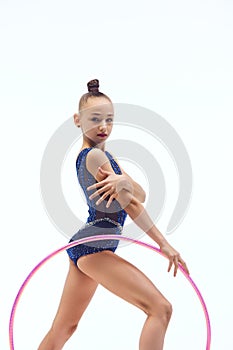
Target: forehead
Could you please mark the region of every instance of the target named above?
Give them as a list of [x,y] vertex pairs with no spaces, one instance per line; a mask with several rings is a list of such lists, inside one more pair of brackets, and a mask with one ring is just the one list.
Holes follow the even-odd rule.
[[106,98],[98,97],[91,97],[93,98],[89,98],[83,107],[81,112],[85,114],[87,113],[89,114],[94,112],[101,113],[109,113],[113,114],[114,112],[112,103],[107,99]]

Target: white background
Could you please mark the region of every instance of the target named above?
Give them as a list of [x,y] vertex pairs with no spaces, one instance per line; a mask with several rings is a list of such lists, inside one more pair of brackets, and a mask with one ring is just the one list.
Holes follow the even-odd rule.
[[[191,276],[200,289],[207,304],[212,326],[212,350],[233,348],[232,334],[232,233],[232,93],[233,71],[232,28],[233,3],[229,0],[207,1],[102,1],[12,1],[0,0],[1,66],[0,84],[1,98],[0,111],[1,131],[1,255],[0,343],[3,350],[9,348],[8,337],[8,326],[11,308],[19,288],[28,274],[39,261],[54,250],[66,244],[66,238],[60,234],[51,222],[44,209],[40,194],[40,166],[43,153],[48,141],[57,128],[76,111],[79,98],[86,90],[87,81],[96,77],[100,80],[101,90],[109,95],[114,102],[137,104],[155,111],[169,122],[178,132],[188,151],[192,163],[194,180],[192,200],[186,217],[175,233],[167,238],[181,252],[191,271]],[[203,311],[195,294],[188,282],[181,273],[176,279],[166,273],[167,261],[151,251],[131,245],[120,249],[118,253],[140,267],[153,281],[172,303],[174,311],[166,339],[165,350],[176,349],[205,349],[206,332]],[[83,318],[78,331],[63,349],[137,349],[138,340],[144,317],[141,312],[100,288]],[[35,350],[50,326],[58,304],[68,265],[66,252],[53,259],[37,273],[25,290],[18,307],[15,320],[15,350]],[[175,200],[173,188],[178,186],[175,168],[165,151],[161,150],[167,187],[167,200],[163,215],[157,224],[162,232],[166,228]],[[143,145],[143,140],[135,133],[135,140]],[[144,235],[143,240],[152,243]]]

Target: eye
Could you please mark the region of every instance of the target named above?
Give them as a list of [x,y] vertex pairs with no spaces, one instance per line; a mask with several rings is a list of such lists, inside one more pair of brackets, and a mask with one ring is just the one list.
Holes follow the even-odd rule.
[[107,124],[108,123],[112,123],[113,122],[113,118],[110,117],[106,119]]
[[91,121],[95,122],[99,122],[100,121],[98,117],[92,117]]

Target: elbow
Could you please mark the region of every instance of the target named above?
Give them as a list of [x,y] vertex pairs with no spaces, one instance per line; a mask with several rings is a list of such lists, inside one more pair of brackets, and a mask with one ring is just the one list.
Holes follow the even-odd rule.
[[144,201],[143,202],[147,201],[146,200],[146,192],[144,191],[143,190],[144,194]]
[[117,200],[119,203],[122,209],[126,209],[128,206],[135,205],[135,204],[140,202],[138,198],[137,198],[131,193],[125,190],[121,190],[118,194]]
[[146,194],[144,190],[143,190],[140,196],[140,199],[139,199],[141,203],[144,203],[146,199]]

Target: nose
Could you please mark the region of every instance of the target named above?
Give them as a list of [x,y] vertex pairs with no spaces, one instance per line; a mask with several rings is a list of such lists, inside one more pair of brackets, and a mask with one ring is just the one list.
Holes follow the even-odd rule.
[[105,120],[102,120],[99,126],[99,128],[101,131],[106,130],[106,124]]

